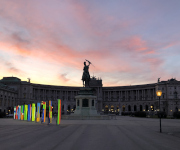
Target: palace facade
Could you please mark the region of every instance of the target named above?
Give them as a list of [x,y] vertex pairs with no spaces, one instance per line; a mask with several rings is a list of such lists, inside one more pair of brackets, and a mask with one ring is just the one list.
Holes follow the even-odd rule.
[[[104,112],[108,113],[115,112],[129,112],[144,111],[148,113],[156,113],[159,109],[159,99],[156,95],[156,90],[158,89],[162,91],[162,95],[160,100],[161,110],[167,113],[167,115],[172,116],[173,112],[180,111],[180,82],[175,79],[171,79],[166,81],[163,81],[156,83],[140,85],[125,86],[107,87],[103,87],[102,80],[92,77],[90,83],[90,87],[94,89],[94,93],[97,97],[96,102],[96,107],[98,112]],[[73,112],[75,110],[76,106],[75,96],[78,95],[79,89],[82,87],[64,86],[59,86],[38,84],[30,83],[30,81],[23,81],[16,77],[4,77],[0,81],[0,112],[13,113],[13,106],[34,103],[52,100],[53,110],[55,112],[57,105],[57,99],[62,99],[62,109],[65,114]]]

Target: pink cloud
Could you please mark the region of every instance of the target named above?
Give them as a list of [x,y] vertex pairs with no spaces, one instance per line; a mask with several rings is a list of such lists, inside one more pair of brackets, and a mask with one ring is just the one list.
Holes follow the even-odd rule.
[[71,79],[69,79],[65,76],[67,76],[66,72],[65,74],[61,74],[57,77],[59,78],[61,82],[65,83],[69,81]]

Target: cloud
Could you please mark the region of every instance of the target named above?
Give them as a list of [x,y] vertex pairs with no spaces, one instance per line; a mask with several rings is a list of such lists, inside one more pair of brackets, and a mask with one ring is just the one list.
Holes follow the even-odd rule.
[[18,75],[16,76],[22,75],[20,76],[25,75],[25,72],[21,70],[14,66],[14,64],[10,62],[7,60],[6,60],[2,57],[0,57],[0,60],[2,68],[4,68],[11,74]]
[[67,73],[63,73],[65,74],[60,74],[58,77],[61,82],[65,83],[69,81],[69,80],[71,80],[66,77],[67,75]]
[[[118,10],[111,3],[111,8],[114,7],[111,11],[105,2],[102,6],[95,5],[100,3],[81,1],[65,1],[61,2],[44,0],[43,2],[34,0],[27,2],[21,0],[13,1],[4,1],[6,0],[0,2],[0,18],[2,24],[0,28],[1,37],[0,38],[0,49],[29,59],[34,58],[33,60],[40,59],[50,64],[56,64],[59,66],[65,66],[70,69],[65,71],[71,71],[75,69],[82,72],[83,62],[86,59],[91,60],[95,67],[90,66],[90,73],[101,73],[112,77],[112,74],[117,74],[119,75],[125,73],[134,75],[150,73],[155,74],[159,71],[155,68],[164,66],[166,60],[163,59],[161,55],[166,55],[165,49],[169,49],[180,44],[179,43],[177,38],[169,38],[158,40],[158,38],[154,39],[155,35],[151,35],[153,28],[148,26],[146,15],[151,17],[148,19],[152,19],[154,14],[148,14],[134,18],[129,16],[138,16],[139,12],[135,13],[135,8],[129,9],[123,8],[123,13]],[[10,72],[22,72],[13,63],[9,66],[4,63]],[[68,82],[67,74],[61,74],[57,77],[64,82]],[[158,36],[164,34],[157,31]],[[114,80],[112,84],[118,83]],[[152,20],[148,20],[152,25]],[[136,14],[127,14],[133,12]],[[149,8],[147,12],[151,12]]]

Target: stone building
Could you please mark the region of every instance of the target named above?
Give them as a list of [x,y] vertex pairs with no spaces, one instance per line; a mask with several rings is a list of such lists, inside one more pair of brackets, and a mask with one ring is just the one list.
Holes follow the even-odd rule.
[[[162,90],[161,103],[161,111],[165,111],[168,115],[172,115],[176,111],[180,111],[180,82],[175,79],[171,79],[167,81],[162,81],[158,83],[147,84],[141,85],[123,86],[109,87],[103,87],[102,79],[97,79],[93,77],[90,82],[90,87],[94,88],[94,95],[97,95],[96,105],[98,112],[104,112],[108,113],[113,112],[128,112],[143,111],[151,113],[156,113],[159,109],[159,100],[156,94],[156,90],[158,89]],[[57,106],[57,99],[62,99],[62,109],[64,112],[66,114],[74,111],[76,107],[75,102],[75,96],[78,94],[80,87],[66,86],[59,86],[38,84],[30,83],[30,81],[23,81],[16,77],[4,77],[0,82],[0,91],[1,95],[0,100],[0,110],[6,112],[15,105],[20,105],[24,104],[35,103],[44,101],[48,102],[48,100],[52,100],[53,110],[55,113]]]
[[17,91],[15,89],[1,83],[0,84],[0,112],[11,113],[15,112],[14,111],[13,107],[16,105],[17,105],[17,101],[18,95]]

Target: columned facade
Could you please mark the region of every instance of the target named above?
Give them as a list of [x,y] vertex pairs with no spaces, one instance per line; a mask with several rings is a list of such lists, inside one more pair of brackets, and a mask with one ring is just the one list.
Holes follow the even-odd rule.
[[[123,86],[111,87],[103,87],[101,79],[97,79],[93,77],[90,82],[90,87],[94,89],[94,94],[97,98],[95,102],[95,105],[98,112],[107,113],[130,112],[143,111],[151,113],[156,113],[159,109],[158,97],[156,96],[156,92],[157,88],[162,90],[161,103],[161,111],[165,111],[169,115],[173,115],[173,112],[180,111],[180,82],[175,79],[171,79],[167,81],[162,81],[158,83],[147,84],[141,85]],[[52,100],[53,110],[55,112],[57,105],[57,99],[62,99],[62,109],[64,114],[68,114],[73,112],[76,108],[76,103],[75,96],[77,96],[81,87],[61,86],[46,85],[30,83],[31,82],[22,81],[18,78],[14,77],[4,77],[0,82],[0,111],[8,112],[13,106],[18,105],[33,103]]]

